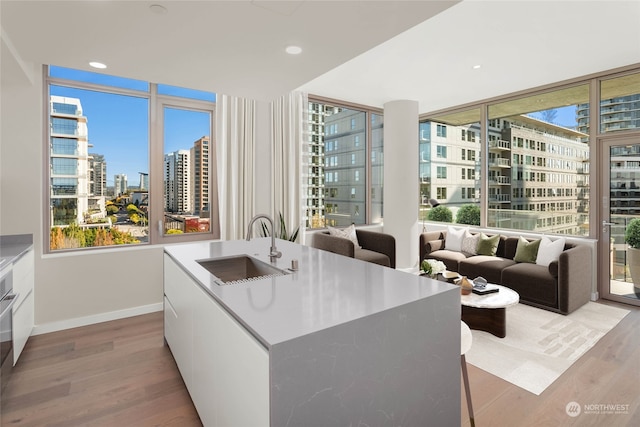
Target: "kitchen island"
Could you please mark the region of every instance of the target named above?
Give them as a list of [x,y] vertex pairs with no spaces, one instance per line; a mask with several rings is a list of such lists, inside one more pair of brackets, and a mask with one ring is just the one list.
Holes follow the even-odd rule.
[[[282,257],[271,263],[269,257],[270,238],[261,238],[250,241],[203,242],[165,246],[165,337],[205,426],[358,426],[460,425],[460,293],[456,286],[289,242],[276,240]],[[245,254],[272,265],[288,274],[225,285],[196,261],[229,257]],[[291,272],[292,260],[297,260],[298,270]]]

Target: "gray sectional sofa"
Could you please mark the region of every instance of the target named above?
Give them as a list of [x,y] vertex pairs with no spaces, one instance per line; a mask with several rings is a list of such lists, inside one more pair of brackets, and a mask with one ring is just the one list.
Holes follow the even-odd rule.
[[481,276],[485,278],[491,283],[501,284],[514,290],[520,294],[520,302],[537,307],[564,314],[569,314],[589,301],[591,292],[591,267],[592,261],[591,248],[585,245],[566,244],[558,259],[547,266],[531,263],[514,261],[519,237],[500,236],[495,256],[483,255],[472,255],[445,249],[446,231],[432,231],[423,233],[419,237],[420,251],[420,260],[433,259],[442,261],[449,271],[454,271],[471,279]]

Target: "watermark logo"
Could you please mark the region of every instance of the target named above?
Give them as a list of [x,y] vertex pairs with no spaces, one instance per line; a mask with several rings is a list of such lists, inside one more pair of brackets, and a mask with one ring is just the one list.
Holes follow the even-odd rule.
[[604,404],[600,403],[594,403],[581,405],[574,401],[572,401],[566,404],[565,410],[566,414],[571,417],[576,417],[581,414],[586,415],[629,415],[630,404],[608,403]]
[[574,401],[571,401],[566,405],[565,410],[568,416],[573,417],[577,417],[581,412],[581,408],[580,404]]

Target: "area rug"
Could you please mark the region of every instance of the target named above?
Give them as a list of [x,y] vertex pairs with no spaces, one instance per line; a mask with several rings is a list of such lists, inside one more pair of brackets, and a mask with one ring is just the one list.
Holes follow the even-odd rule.
[[535,394],[539,395],[577,360],[600,340],[608,332],[620,322],[630,311],[594,302],[590,302],[566,316],[521,304],[507,308],[507,333],[505,338],[499,338],[486,332],[472,330],[473,344],[466,356],[467,362]]

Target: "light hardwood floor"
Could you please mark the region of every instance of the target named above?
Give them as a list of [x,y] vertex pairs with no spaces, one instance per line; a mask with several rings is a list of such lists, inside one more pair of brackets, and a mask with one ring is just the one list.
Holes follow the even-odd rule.
[[[189,427],[201,424],[170,353],[163,340],[163,318],[160,312],[64,331],[31,337],[14,371],[3,406],[2,426],[172,426]],[[640,426],[640,309],[622,305],[632,312],[538,397],[471,365],[469,371],[476,426]],[[626,414],[582,414],[574,418],[568,416],[565,410],[567,404],[574,401],[582,405],[629,405]],[[461,399],[462,426],[470,425],[463,393]]]

